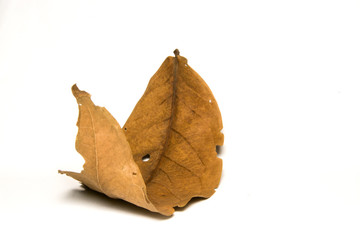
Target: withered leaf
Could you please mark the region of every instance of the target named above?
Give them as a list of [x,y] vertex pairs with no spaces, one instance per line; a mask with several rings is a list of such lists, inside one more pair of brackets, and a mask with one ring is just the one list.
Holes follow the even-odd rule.
[[[177,206],[184,206],[193,197],[210,197],[219,183],[222,169],[222,160],[217,157],[216,145],[223,145],[222,122],[221,115],[216,101],[210,89],[204,81],[187,63],[187,59],[180,56],[178,50],[175,50],[175,57],[168,57],[150,80],[146,90],[124,126],[125,133],[132,150],[135,161],[139,167],[147,187],[148,195],[151,201],[156,205],[172,207]],[[141,159],[147,155],[151,156],[149,160],[145,162]]]
[[216,146],[223,144],[222,123],[220,112],[215,99],[210,89],[198,74],[187,64],[187,60],[179,55],[178,50],[174,50],[175,57],[168,57],[151,79],[145,92],[122,129],[116,121],[106,109],[94,105],[88,93],[81,91],[74,85],[72,89],[79,105],[79,117],[78,124],[79,130],[76,141],[76,149],[85,159],[84,170],[80,173],[60,171],[78,180],[90,188],[103,193],[112,198],[120,198],[152,211],[167,215],[171,215],[174,211],[173,207],[186,205],[191,198],[196,197],[208,198],[213,194],[219,183],[222,169],[222,160],[217,157]]
[[102,107],[95,106],[90,98],[90,94],[84,91],[80,91],[76,85],[73,85],[72,91],[77,100],[79,107],[79,115],[77,124],[78,128],[78,132],[76,140],[76,150],[84,157],[85,161],[83,172],[79,173],[64,171],[59,171],[59,173],[65,174],[81,182],[88,187],[96,191],[101,192],[112,198],[119,198],[127,201],[155,212],[159,212],[165,215],[170,215],[174,212],[171,208],[167,209],[164,208],[158,209],[149,201],[146,191],[146,187],[139,169],[133,159],[130,147],[120,126],[110,113],[106,109]]

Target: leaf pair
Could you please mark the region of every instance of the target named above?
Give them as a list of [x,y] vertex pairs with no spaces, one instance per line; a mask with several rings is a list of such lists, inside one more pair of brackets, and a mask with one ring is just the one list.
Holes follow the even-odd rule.
[[[78,180],[88,187],[112,198],[119,198],[154,212],[158,212],[168,216],[172,215],[176,206],[183,207],[194,197],[210,197],[219,183],[222,169],[222,160],[217,157],[216,146],[223,144],[222,123],[220,112],[215,99],[210,89],[198,74],[188,66],[186,58],[179,56],[179,50],[174,50],[175,57],[168,57],[151,79],[145,92],[133,110],[123,129],[105,108],[94,105],[87,92],[79,90],[75,84],[71,89],[79,105],[79,116],[77,125],[79,129],[76,141],[76,149],[85,158],[84,170],[80,173],[65,171],[58,171]],[[148,161],[143,161],[143,157],[149,157]]]

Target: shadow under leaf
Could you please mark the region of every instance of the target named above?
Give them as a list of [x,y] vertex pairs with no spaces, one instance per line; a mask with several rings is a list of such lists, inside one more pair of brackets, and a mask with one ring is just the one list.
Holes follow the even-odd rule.
[[125,201],[121,199],[112,199],[101,193],[94,191],[83,185],[81,189],[74,189],[69,192],[66,196],[66,200],[72,200],[90,203],[100,205],[103,207],[110,208],[123,211],[127,213],[133,214],[145,217],[148,217],[159,220],[164,220],[169,219],[173,216],[164,216],[158,213],[152,212],[146,209],[137,206],[131,203]]

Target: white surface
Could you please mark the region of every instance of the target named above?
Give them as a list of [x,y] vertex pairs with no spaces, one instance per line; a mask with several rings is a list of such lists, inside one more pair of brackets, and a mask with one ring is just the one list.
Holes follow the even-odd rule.
[[[360,209],[360,1],[354,1],[201,1],[38,1],[2,0],[0,4],[0,200],[0,239],[125,239],[208,239],[228,237],[234,239],[360,239]],[[69,88],[75,83],[92,94],[95,103],[108,109],[122,126],[143,92],[149,80],[163,61],[177,47],[182,55],[188,58],[190,64],[207,82],[219,103],[224,122],[225,146],[221,155],[224,162],[223,177],[219,188],[212,198],[191,204],[185,211],[176,211],[173,217],[166,219],[121,201],[111,200],[91,192],[82,192],[78,182],[57,173],[57,169],[81,171],[83,159],[74,149],[76,132],[77,106]]]

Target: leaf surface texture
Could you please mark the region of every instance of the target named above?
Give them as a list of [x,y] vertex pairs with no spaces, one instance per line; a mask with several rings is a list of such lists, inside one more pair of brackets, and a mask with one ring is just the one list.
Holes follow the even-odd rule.
[[[187,63],[187,59],[181,56],[175,52],[175,57],[168,57],[151,79],[145,92],[141,98],[124,126],[126,136],[132,150],[135,161],[140,168],[146,184],[150,200],[157,205],[168,206],[184,206],[193,197],[210,197],[219,183],[222,169],[222,160],[217,157],[216,145],[223,145],[222,122],[221,115],[216,101],[210,89],[204,81]],[[142,157],[150,154],[150,159],[144,163]]]

